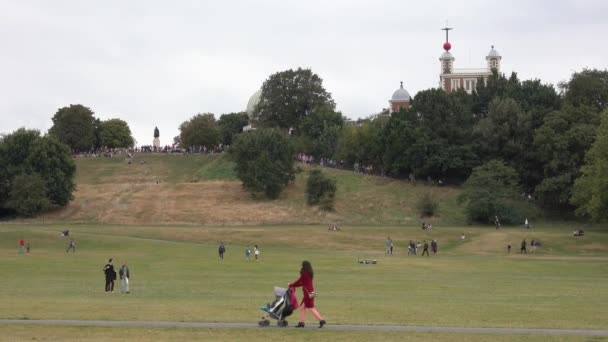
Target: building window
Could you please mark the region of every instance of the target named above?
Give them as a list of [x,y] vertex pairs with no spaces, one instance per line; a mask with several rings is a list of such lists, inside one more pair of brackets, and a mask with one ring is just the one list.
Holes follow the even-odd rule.
[[496,60],[492,60],[491,62],[492,68],[496,68],[497,66],[497,62]]
[[451,81],[451,86],[452,90],[456,90],[460,88],[460,81],[462,80],[458,79],[454,79],[452,80]]
[[465,83],[465,88],[467,92],[470,91],[471,87],[470,86],[471,81],[470,80],[466,80]]

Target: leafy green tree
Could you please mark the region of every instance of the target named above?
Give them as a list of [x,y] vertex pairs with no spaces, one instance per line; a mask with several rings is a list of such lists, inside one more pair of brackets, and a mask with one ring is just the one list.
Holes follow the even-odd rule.
[[[72,193],[76,188],[73,180],[76,169],[69,147],[51,136],[41,137],[39,132],[35,130],[27,130],[22,128],[8,135],[3,136],[0,140],[0,208],[10,209],[7,203],[11,197],[10,193],[14,190],[14,184],[16,177],[24,175],[35,175],[41,178],[43,182],[41,189],[45,189],[45,195],[50,206],[66,206],[72,198]],[[12,196],[13,203],[17,203],[17,196]]]
[[368,119],[357,125],[349,125],[344,127],[339,140],[336,154],[337,158],[349,166],[356,164],[363,166],[370,166],[374,167],[375,171],[383,171],[383,153],[384,149],[383,145],[382,132],[383,128],[387,121],[383,118],[376,118],[372,119]]
[[463,186],[463,191],[459,197],[459,202],[465,206],[465,210],[470,220],[480,222],[491,223],[495,215],[500,217],[502,222],[509,223],[516,221],[518,218],[515,212],[516,208],[514,204],[517,200],[518,192],[518,177],[516,172],[513,168],[498,160],[494,160],[486,163],[473,169],[472,173]]
[[417,154],[423,154],[423,164],[416,169],[419,176],[462,181],[470,174],[472,167],[479,165],[479,159],[474,150],[472,131],[475,124],[478,119],[472,112],[472,97],[463,91],[447,93],[440,89],[432,89],[419,92],[415,97],[412,106],[413,115],[408,116],[416,128],[422,131],[417,135],[428,139],[415,142],[421,147]]
[[53,137],[49,136],[44,136],[36,140],[28,157],[25,161],[29,168],[40,175],[44,180],[47,191],[47,195],[52,205],[64,207],[73,199],[73,193],[76,189],[74,178],[76,171],[76,166],[69,150],[68,146],[62,143]]
[[581,175],[575,182],[571,199],[571,203],[576,206],[576,213],[580,215],[589,217],[596,222],[608,219],[608,182],[605,181],[608,174],[608,109],[601,114],[601,123],[598,129],[595,141],[586,156],[586,163],[581,170]]
[[40,212],[47,210],[50,206],[50,202],[48,198],[44,180],[38,174],[19,174],[13,180],[11,190],[6,204],[7,208],[14,210],[19,216],[31,217]]
[[66,107],[60,108],[52,118],[53,124],[48,133],[53,136],[70,147],[73,151],[78,152],[87,151],[93,149],[96,145],[97,141],[96,136],[96,120],[93,111],[89,108],[79,104]]
[[239,135],[229,150],[229,152],[236,164],[236,172],[244,187],[253,194],[263,194],[268,198],[273,199],[277,198],[290,181],[295,180],[294,157],[294,149],[284,133],[276,129],[266,129],[262,128]]
[[336,180],[330,178],[323,174],[321,170],[315,169],[310,171],[307,182],[306,191],[307,201],[308,205],[320,205],[321,209],[326,210],[333,210],[335,196],[337,189]]
[[574,73],[569,81],[565,83],[561,83],[560,86],[564,94],[565,101],[575,106],[589,106],[595,108],[598,113],[608,108],[608,70],[584,69],[583,71]]
[[313,156],[317,160],[321,158],[334,158],[338,142],[345,120],[341,113],[327,107],[322,107],[315,110],[303,120],[301,130],[302,135],[308,140],[307,147],[303,152]]
[[299,135],[300,126],[305,118],[317,108],[326,107],[334,110],[335,104],[330,93],[325,90],[322,83],[322,79],[309,69],[303,69],[299,68],[296,70],[291,69],[273,74],[264,82],[259,102],[254,109],[254,115],[263,126],[272,127],[278,127],[284,129],[294,128]]
[[240,112],[236,113],[223,114],[219,117],[218,123],[220,134],[221,143],[224,145],[232,145],[235,136],[243,131],[243,127],[247,126],[249,122],[248,116],[246,112]]
[[128,123],[120,119],[108,119],[110,120],[101,121],[99,125],[100,137],[100,145],[110,148],[126,148],[131,147],[135,144]]
[[543,179],[535,189],[535,193],[545,207],[562,210],[571,210],[570,199],[572,195],[572,189],[575,179],[579,177],[579,169],[583,164],[586,151],[590,148],[594,141],[597,127],[599,123],[599,115],[592,107],[576,107],[567,104],[560,110],[552,112],[545,117],[543,125],[534,132],[534,144],[543,167]]
[[213,114],[209,113],[205,114],[198,114],[194,116],[189,120],[182,123],[179,128],[180,132],[180,141],[183,147],[203,146],[208,147],[213,147],[219,145],[220,133],[216,121]]

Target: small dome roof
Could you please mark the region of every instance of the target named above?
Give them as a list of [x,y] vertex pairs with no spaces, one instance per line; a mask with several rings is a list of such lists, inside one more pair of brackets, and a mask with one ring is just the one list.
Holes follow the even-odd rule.
[[401,102],[410,101],[411,98],[409,93],[408,92],[408,91],[403,88],[403,82],[401,82],[401,84],[400,88],[396,90],[393,94],[391,100],[388,102]]
[[498,51],[495,50],[493,45],[492,45],[490,50],[486,58],[486,59],[495,58],[501,58],[501,56]]
[[450,52],[448,51],[444,51],[441,56],[440,59],[441,60],[454,60],[454,58]]
[[255,107],[259,102],[261,95],[262,91],[263,90],[259,89],[251,96],[247,104],[246,111],[250,119],[253,119],[253,112]]

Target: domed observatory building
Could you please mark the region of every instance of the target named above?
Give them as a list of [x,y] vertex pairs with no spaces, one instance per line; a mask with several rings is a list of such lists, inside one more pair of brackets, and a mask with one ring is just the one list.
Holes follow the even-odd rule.
[[401,109],[408,110],[410,105],[411,98],[409,92],[403,87],[403,83],[401,80],[400,84],[400,88],[395,91],[389,101],[390,107],[390,112],[397,112]]
[[500,72],[500,62],[502,58],[500,54],[492,47],[486,58],[487,63],[485,68],[454,68],[454,58],[450,51],[452,46],[448,39],[448,32],[453,29],[447,27],[442,29],[446,31],[446,40],[443,46],[444,51],[439,59],[441,64],[440,83],[440,88],[448,92],[454,91],[459,89],[463,89],[470,94],[475,90],[479,79],[486,81],[489,76],[491,76],[494,69]]
[[257,119],[254,115],[254,110],[256,105],[259,103],[262,92],[262,91],[263,90],[259,89],[251,96],[247,104],[246,111],[247,114],[249,119],[249,123],[247,126],[243,127],[243,132],[249,131],[255,129],[254,124]]

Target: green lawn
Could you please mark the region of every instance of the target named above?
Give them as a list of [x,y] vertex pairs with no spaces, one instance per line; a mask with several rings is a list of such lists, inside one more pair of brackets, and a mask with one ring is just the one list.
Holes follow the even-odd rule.
[[[324,226],[193,227],[106,226],[86,225],[67,226],[77,241],[77,253],[65,254],[68,240],[58,235],[65,226],[1,225],[0,230],[0,273],[4,278],[0,285],[0,318],[29,319],[150,320],[224,322],[257,322],[260,316],[259,306],[272,300],[272,286],[284,286],[297,277],[301,260],[311,260],[316,272],[315,283],[318,293],[317,307],[330,324],[423,325],[443,326],[584,329],[607,329],[608,293],[608,232],[590,231],[581,239],[572,237],[568,228],[537,228],[531,231],[514,228],[500,230],[474,227],[452,227],[426,232],[414,227],[343,227],[342,231],[328,232]],[[132,295],[103,293],[104,276],[101,269],[109,257],[113,257],[117,267],[127,259],[132,272]],[[405,243],[410,239],[439,239],[440,254],[430,257],[406,257]],[[296,334],[287,333],[248,331],[220,332],[194,330],[192,334],[208,334],[222,340],[238,340],[238,336],[254,334],[261,340],[267,334]],[[515,254],[523,237],[544,241],[536,255]],[[244,245],[258,243],[261,248],[261,262],[244,261]],[[370,334],[330,332],[327,336],[351,337],[351,341],[369,340]],[[396,242],[396,254],[391,257],[384,256],[383,245],[388,235]],[[387,340],[405,336],[412,340],[424,340],[433,334],[409,334],[386,333]],[[32,245],[30,255],[17,255],[17,242],[22,237]],[[218,260],[216,247],[220,240],[227,245],[227,260]],[[5,325],[0,330],[17,334],[25,328]],[[506,337],[480,335],[469,340],[500,340]],[[357,259],[378,259],[378,265],[359,265]],[[75,328],[39,327],[60,334]],[[514,244],[513,255],[505,255],[506,243]],[[134,328],[127,331],[150,331],[155,329]],[[460,240],[461,232],[466,234],[466,240]],[[465,335],[455,334],[454,341]],[[224,339],[222,333],[232,337]]]

